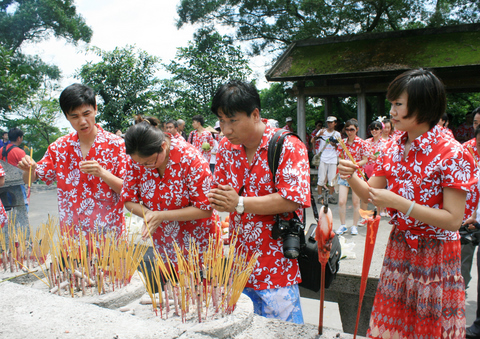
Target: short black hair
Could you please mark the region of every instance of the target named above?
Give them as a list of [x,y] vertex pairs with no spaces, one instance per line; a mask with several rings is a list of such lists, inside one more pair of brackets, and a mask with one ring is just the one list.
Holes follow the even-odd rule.
[[178,128],[178,122],[176,120],[172,119],[168,121],[167,120],[166,125],[169,124],[173,124],[173,125],[175,129]]
[[377,120],[374,121],[369,125],[369,129],[372,130],[374,128],[380,128],[378,129],[383,130],[383,126],[382,122],[381,122]]
[[125,134],[125,143],[126,153],[130,155],[135,154],[139,155],[141,157],[148,157],[158,152],[162,152],[162,144],[165,139],[165,134],[159,129],[151,125],[148,121],[144,121],[137,124],[130,126]]
[[354,118],[347,120],[345,123],[344,127],[353,126],[357,129],[359,128],[359,124],[357,119]]
[[205,121],[203,116],[201,115],[196,115],[192,117],[192,121],[196,121],[200,123],[203,128]]
[[226,117],[233,117],[238,112],[245,112],[249,118],[251,114],[255,109],[261,110],[261,104],[259,94],[257,90],[253,84],[237,80],[232,80],[218,88],[213,98],[211,108],[212,113],[219,117],[219,108]]
[[446,110],[446,93],[444,85],[441,80],[434,75],[431,71],[419,68],[407,71],[396,77],[389,85],[387,91],[387,99],[391,102],[399,98],[402,93],[406,92],[408,96],[407,103],[408,114],[404,118],[415,118],[417,123],[428,123],[431,128],[436,125]]
[[62,110],[66,117],[73,110],[83,105],[89,105],[96,108],[96,101],[95,94],[92,88],[85,85],[79,83],[75,83],[65,88],[62,92],[59,99],[60,106]]
[[9,141],[11,142],[15,142],[19,137],[23,137],[24,134],[23,131],[18,128],[15,127],[15,128],[10,129],[8,133]]

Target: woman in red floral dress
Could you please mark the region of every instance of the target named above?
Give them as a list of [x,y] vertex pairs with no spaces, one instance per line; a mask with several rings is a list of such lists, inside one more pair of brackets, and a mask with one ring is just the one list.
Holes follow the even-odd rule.
[[472,157],[456,140],[441,137],[441,129],[436,125],[446,108],[445,86],[429,71],[418,69],[402,73],[388,87],[387,98],[391,103],[391,120],[397,130],[404,131],[402,135],[389,141],[379,156],[373,175],[367,183],[353,175],[357,168],[349,160],[341,160],[338,168],[341,177],[347,179],[353,189],[363,200],[368,201],[379,207],[386,207],[390,210],[392,229],[386,251],[367,334],[368,338],[465,338],[465,305],[464,282],[461,272],[460,238],[458,231],[464,217],[472,214],[478,199],[476,168]]
[[145,216],[147,224],[143,226],[142,235],[145,239],[152,235],[155,246],[165,261],[164,250],[172,261],[177,262],[173,243],[175,242],[187,252],[190,240],[194,239],[202,253],[208,245],[209,235],[218,235],[219,227],[216,221],[216,214],[212,210],[206,195],[209,191],[212,178],[208,163],[197,149],[183,140],[172,137],[169,133],[165,133],[145,122],[129,127],[125,135],[126,152],[130,155],[130,159],[122,190],[122,197],[128,210],[141,217]]

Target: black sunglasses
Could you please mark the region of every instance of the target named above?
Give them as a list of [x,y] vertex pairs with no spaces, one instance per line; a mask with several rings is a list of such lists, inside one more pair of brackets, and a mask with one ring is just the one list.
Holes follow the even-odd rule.
[[371,128],[371,130],[380,130],[380,128],[378,127],[375,127]]

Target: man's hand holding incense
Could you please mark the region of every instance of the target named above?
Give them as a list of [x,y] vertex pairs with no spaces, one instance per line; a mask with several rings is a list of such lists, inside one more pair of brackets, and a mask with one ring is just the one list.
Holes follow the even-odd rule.
[[228,185],[218,185],[218,187],[211,189],[207,196],[210,203],[212,207],[218,211],[223,212],[234,212],[239,200],[239,196],[235,190],[235,189]]

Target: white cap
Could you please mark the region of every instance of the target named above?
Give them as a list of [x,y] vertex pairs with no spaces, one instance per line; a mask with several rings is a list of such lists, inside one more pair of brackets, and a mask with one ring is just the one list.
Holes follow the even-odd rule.
[[286,123],[287,122],[293,121],[292,117],[287,117],[286,119]]
[[329,122],[334,122],[338,119],[334,116],[328,116],[326,121]]
[[215,129],[220,128],[220,124],[219,121],[217,121],[214,127]]

